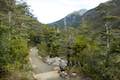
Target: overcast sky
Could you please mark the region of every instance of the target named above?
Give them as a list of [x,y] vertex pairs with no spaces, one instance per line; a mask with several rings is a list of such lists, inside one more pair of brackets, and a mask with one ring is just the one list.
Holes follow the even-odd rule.
[[33,14],[37,17],[40,22],[45,23],[50,23],[58,20],[64,17],[68,14],[74,11],[76,11],[82,9],[90,9],[95,7],[99,5],[100,3],[108,1],[109,0],[26,0],[28,5],[30,5],[32,10],[33,10]]

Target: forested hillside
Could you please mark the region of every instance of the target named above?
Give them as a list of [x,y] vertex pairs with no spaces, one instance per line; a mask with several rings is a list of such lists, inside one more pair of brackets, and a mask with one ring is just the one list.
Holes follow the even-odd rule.
[[30,41],[29,37],[30,39],[29,31],[32,27],[37,25],[41,25],[32,15],[29,11],[29,7],[27,6],[25,2],[20,2],[22,3],[17,2],[14,0],[0,0],[0,80],[28,80],[26,79],[30,80],[27,76],[30,65],[28,63],[28,55],[29,49],[28,42]]
[[[102,3],[97,7],[91,10],[90,10],[84,14],[82,18],[83,18],[82,21],[84,23],[89,23],[87,24],[92,23],[89,25],[93,27],[91,28],[98,30],[95,28],[103,29],[104,25],[106,21],[105,19],[106,17],[109,18],[107,17],[111,18],[109,17],[115,18],[117,19],[110,22],[112,22],[111,25],[112,23],[111,28],[120,28],[120,27],[116,25],[120,25],[118,24],[120,23],[118,19],[120,16],[120,4],[119,6],[120,2],[119,0],[112,0],[107,2],[106,3]],[[109,21],[111,20],[106,20]]]
[[[21,1],[20,2],[13,0],[0,0],[0,80],[33,80],[32,76],[30,72],[31,70],[31,66],[28,59],[29,51],[30,47],[34,46],[38,48],[39,50],[39,55],[43,58],[50,56],[51,58],[56,57],[61,57],[67,60],[67,66],[63,70],[69,74],[72,73],[77,73],[78,75],[79,76],[88,77],[92,80],[120,80],[120,26],[120,6],[119,8],[120,1],[118,0],[112,0],[106,3],[104,3],[95,8],[91,10],[90,10],[83,15],[83,17],[80,17],[81,22],[78,27],[74,27],[74,24],[70,24],[70,28],[68,25],[66,28],[52,27],[48,25],[41,24],[30,12],[30,9],[25,2]],[[79,21],[75,22],[78,24]],[[79,18],[78,16],[77,19]]]

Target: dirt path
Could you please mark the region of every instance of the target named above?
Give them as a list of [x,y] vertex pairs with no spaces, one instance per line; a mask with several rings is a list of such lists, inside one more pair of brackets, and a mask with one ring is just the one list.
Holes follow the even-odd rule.
[[38,49],[35,47],[34,47],[30,49],[29,58],[31,64],[33,69],[33,75],[35,79],[40,80],[61,80],[56,78],[59,78],[59,74],[58,71],[53,71],[52,66],[49,65],[43,62],[38,55]]

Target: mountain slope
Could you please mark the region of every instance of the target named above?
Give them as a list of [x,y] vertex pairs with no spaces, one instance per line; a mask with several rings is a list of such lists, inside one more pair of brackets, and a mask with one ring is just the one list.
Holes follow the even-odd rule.
[[[69,27],[79,27],[81,25],[82,27],[85,23],[86,24],[93,28],[94,29],[98,28],[96,29],[98,30],[103,26],[104,26],[105,23],[104,18],[108,16],[113,16],[120,17],[120,7],[119,3],[120,5],[120,0],[110,0],[110,1],[103,3],[102,3],[98,6],[95,8],[88,11],[84,9],[83,9],[79,11],[74,12],[68,15],[64,18],[60,20],[53,23],[47,25],[58,27],[62,27],[61,28],[66,26]],[[118,26],[117,26],[120,22],[119,20],[115,20],[117,21],[112,21],[113,26],[118,28]]]
[[[83,15],[82,17],[82,21],[81,21],[84,25],[84,23],[88,23],[90,27],[91,26],[93,29],[97,28],[97,29],[102,27],[102,25],[103,27],[106,22],[104,19],[106,17],[113,16],[120,17],[120,7],[119,3],[120,5],[120,0],[111,0],[113,1],[109,1],[105,3],[100,4],[99,6],[91,10],[90,10]],[[120,22],[119,20],[116,20],[112,21],[112,26],[119,28],[118,27],[120,28],[118,25]]]
[[60,20],[53,23],[49,24],[50,26],[61,27],[67,26],[68,27],[78,27],[80,24],[81,18],[84,13],[88,11],[86,9],[82,9],[78,11],[76,11],[68,15],[64,18]]

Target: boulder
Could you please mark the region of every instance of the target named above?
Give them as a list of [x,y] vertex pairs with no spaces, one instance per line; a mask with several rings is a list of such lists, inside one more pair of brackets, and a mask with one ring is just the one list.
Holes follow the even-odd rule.
[[66,71],[61,71],[63,72],[60,72],[60,76],[64,78],[67,78],[68,77],[68,73],[64,72]]
[[71,73],[71,77],[76,77],[77,75],[77,73]]
[[52,69],[55,71],[60,71],[60,70],[59,66],[56,66]]

